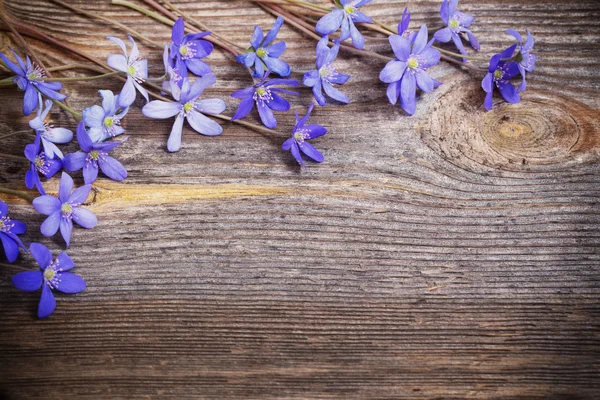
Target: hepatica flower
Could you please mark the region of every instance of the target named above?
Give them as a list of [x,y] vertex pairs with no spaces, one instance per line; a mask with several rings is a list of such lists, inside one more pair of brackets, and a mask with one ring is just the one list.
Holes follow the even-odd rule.
[[60,182],[58,198],[51,195],[43,195],[33,200],[33,206],[40,213],[49,216],[41,225],[41,233],[46,236],[53,236],[59,229],[68,247],[70,243],[70,239],[73,226],[73,221],[84,228],[90,229],[96,226],[97,222],[96,216],[90,211],[80,207],[87,198],[91,189],[91,184],[87,184],[74,190],[73,191],[74,183],[71,177],[67,174],[63,172]]
[[[65,128],[55,128],[50,122],[46,122],[46,119],[52,107],[52,101],[46,100],[44,104],[45,108],[40,107],[38,110],[37,116],[29,122],[29,126],[36,131],[37,135],[39,135],[46,155],[51,159],[56,157],[63,158],[63,154],[54,143],[64,144],[70,142],[73,137],[73,132]],[[41,104],[41,95],[39,99]]]
[[440,14],[441,18],[447,27],[437,31],[434,35],[434,37],[437,41],[445,43],[452,40],[461,54],[466,55],[466,51],[462,43],[461,34],[465,33],[472,47],[476,50],[480,50],[480,44],[476,38],[468,28],[469,28],[474,20],[473,16],[457,11],[458,0],[444,0],[441,7]]
[[177,116],[167,143],[167,147],[170,152],[175,152],[179,150],[181,146],[182,129],[184,120],[187,120],[191,127],[198,133],[209,136],[214,136],[222,133],[222,127],[216,122],[208,118],[203,114],[220,114],[227,108],[223,100],[214,98],[210,99],[198,100],[204,90],[216,82],[216,76],[210,73],[190,84],[188,78],[184,78],[181,90],[177,85],[171,85],[171,91],[176,102],[167,102],[159,100],[154,100],[143,107],[142,112],[146,117],[158,119],[164,119]]
[[337,56],[340,47],[339,43],[335,43],[331,50],[328,46],[328,37],[324,36],[318,43],[316,49],[316,64],[317,70],[306,72],[303,78],[303,84],[312,88],[315,99],[320,106],[326,105],[326,100],[322,92],[323,88],[328,96],[343,103],[349,103],[350,99],[331,84],[342,84],[346,83],[350,76],[342,73],[338,73],[336,69],[332,64]]
[[298,113],[296,113],[296,123],[292,131],[292,137],[286,140],[282,145],[282,150],[290,151],[296,160],[302,167],[306,167],[301,154],[302,153],[309,157],[311,159],[319,163],[324,161],[324,157],[316,148],[306,141],[323,135],[327,133],[327,129],[320,125],[316,124],[306,124],[307,121],[315,105],[311,104],[308,108],[306,115],[300,119]]
[[534,45],[534,39],[531,33],[527,29],[527,38],[525,44],[523,44],[521,35],[514,30],[509,29],[506,32],[514,37],[519,42],[520,46],[519,52],[516,58],[517,65],[520,73],[523,79],[518,91],[521,92],[525,91],[526,87],[526,72],[533,72],[536,60],[536,55],[530,53]]
[[18,64],[16,64],[9,60],[4,54],[0,53],[0,57],[6,66],[17,75],[13,80],[16,83],[20,90],[24,91],[23,112],[25,116],[30,115],[39,105],[38,92],[52,99],[62,101],[67,97],[57,91],[62,89],[62,84],[58,82],[48,82],[39,80],[45,77],[44,72],[39,67],[35,66],[27,56],[25,62],[11,49]]
[[30,167],[25,176],[26,186],[30,189],[36,187],[40,194],[45,195],[46,193],[41,183],[39,174],[41,174],[48,179],[55,175],[63,166],[63,162],[59,159],[50,158],[41,148],[40,143],[41,137],[37,136],[33,144],[28,144],[25,148],[24,154],[30,163]]
[[184,78],[188,76],[188,70],[197,75],[202,76],[211,73],[211,68],[204,62],[199,59],[206,57],[212,52],[214,48],[213,44],[205,40],[200,40],[204,37],[210,35],[210,32],[205,32],[185,35],[183,18],[179,18],[174,25],[172,31],[172,40],[170,46],[170,58],[174,60],[174,67],[176,67],[180,76]]
[[281,85],[300,86],[298,81],[291,79],[281,79],[277,78],[267,81],[269,74],[267,70],[260,83],[248,88],[232,93],[232,97],[241,99],[240,105],[231,120],[235,120],[243,118],[248,115],[256,104],[261,121],[267,127],[271,129],[277,127],[277,122],[272,111],[287,111],[291,108],[289,102],[277,93],[285,93],[295,95],[300,93],[278,88],[271,87],[275,85]]
[[9,262],[14,262],[18,256],[19,252],[19,247],[26,249],[22,241],[17,235],[20,235],[26,232],[26,226],[23,222],[12,219],[8,217],[8,205],[0,200],[0,240],[6,257]]
[[273,44],[284,21],[282,17],[278,17],[274,25],[265,37],[261,27],[256,26],[250,42],[251,46],[246,54],[240,55],[236,57],[237,61],[249,68],[254,67],[253,75],[256,77],[262,77],[266,70],[270,70],[283,77],[291,75],[291,67],[285,62],[279,59],[287,47],[284,41]]
[[517,45],[514,44],[501,53],[495,55],[491,58],[488,72],[482,82],[482,87],[487,94],[484,103],[486,110],[491,110],[493,103],[493,90],[495,85],[503,97],[508,102],[514,104],[520,102],[520,96],[518,90],[508,81],[512,78],[519,74],[519,69],[517,63],[512,61],[505,61],[512,57]]
[[387,95],[391,104],[396,104],[399,97],[401,107],[408,113],[412,115],[416,110],[416,93],[417,85],[423,92],[430,92],[441,84],[429,76],[426,71],[430,67],[437,64],[440,59],[440,52],[432,48],[433,40],[427,43],[427,28],[424,24],[415,37],[413,43],[406,37],[395,35],[389,36],[389,41],[397,60],[390,61],[380,73],[380,80],[388,84]]
[[372,18],[367,16],[358,10],[358,8],[369,3],[372,0],[335,0],[337,7],[332,12],[324,16],[317,22],[316,31],[322,35],[328,35],[336,31],[341,27],[341,32],[339,40],[343,41],[351,37],[354,47],[361,49],[364,47],[364,38],[355,26],[354,22],[363,23],[367,23],[372,22]]
[[60,253],[58,257],[53,261],[51,252],[48,248],[41,244],[33,242],[30,246],[30,252],[38,263],[40,271],[27,271],[16,274],[12,279],[13,284],[17,289],[29,292],[38,290],[42,288],[41,296],[38,308],[38,318],[45,318],[51,315],[56,307],[56,301],[51,290],[57,290],[64,293],[71,294],[81,293],[86,287],[86,283],[81,277],[69,272],[75,265],[71,258],[64,252]]
[[124,54],[114,54],[109,56],[106,63],[111,67],[119,71],[126,73],[127,79],[125,84],[119,96],[119,106],[123,108],[128,107],[135,101],[136,93],[136,88],[148,102],[149,101],[148,94],[146,90],[139,84],[148,78],[147,63],[147,59],[140,59],[139,50],[133,38],[129,37],[129,39],[132,43],[132,47],[129,56],[124,42],[118,38],[109,36],[108,39],[116,43],[122,50]]
[[123,181],[127,176],[127,171],[119,161],[108,155],[108,152],[120,145],[123,142],[93,143],[85,129],[83,121],[77,125],[77,140],[82,150],[75,153],[67,154],[64,160],[65,169],[71,172],[83,169],[84,182],[86,185],[94,182],[97,178],[99,168],[108,177],[116,181]]
[[99,93],[103,100],[101,106],[95,105],[89,108],[83,110],[82,114],[85,125],[89,127],[89,136],[93,142],[101,142],[110,138],[123,134],[125,131],[119,123],[127,113],[130,107],[121,108],[119,104],[119,95],[114,95],[112,91],[108,90],[100,90]]

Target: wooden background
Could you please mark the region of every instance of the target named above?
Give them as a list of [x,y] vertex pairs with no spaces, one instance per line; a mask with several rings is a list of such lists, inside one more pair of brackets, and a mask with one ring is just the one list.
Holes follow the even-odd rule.
[[[316,108],[312,120],[328,127],[331,133],[313,142],[325,154],[326,162],[301,174],[291,155],[279,149],[294,123],[293,113],[278,114],[280,125],[272,138],[226,122],[221,137],[203,137],[186,128],[181,152],[169,155],[165,148],[172,121],[147,120],[141,116],[139,99],[123,123],[132,138],[115,152],[131,174],[122,185],[101,178],[90,206],[101,222],[94,230],[75,229],[70,252],[89,288],[78,296],[59,295],[57,311],[46,321],[35,318],[39,294],[18,292],[9,281],[15,272],[36,267],[30,256],[22,256],[16,265],[0,265],[0,396],[9,399],[132,398],[289,399],[596,399],[600,397],[599,288],[600,104],[600,3],[596,0],[462,0],[460,9],[477,17],[473,28],[487,57],[511,42],[504,29],[533,30],[539,62],[520,105],[510,106],[498,100],[491,112],[484,112],[480,76],[463,72],[444,62],[429,71],[445,84],[431,94],[420,95],[417,114],[411,118],[385,100],[385,86],[377,80],[383,62],[345,53],[337,60],[338,69],[353,76],[343,88],[353,103]],[[103,37],[125,33],[42,0],[4,0],[3,7],[9,15],[102,60],[119,49]],[[176,1],[176,5],[236,43],[246,45],[255,24],[269,28],[275,19],[248,1]],[[439,1],[374,0],[364,12],[390,24],[397,23],[405,4],[411,7],[414,27],[439,24]],[[170,28],[104,0],[68,2],[124,23],[163,43],[170,39]],[[244,70],[218,49],[208,58],[219,80],[206,96],[224,98],[231,116],[238,104],[228,94],[251,83]],[[301,72],[313,68],[315,43],[286,24],[279,35],[289,44],[284,58]],[[30,223],[25,241],[41,241],[57,252],[65,248],[61,238],[43,238],[37,229],[43,219],[25,201],[0,195],[11,204],[12,216]],[[22,92],[3,88],[0,97],[0,135],[28,128],[20,109]],[[97,89],[121,90],[119,81],[107,80],[66,85],[66,91],[77,110],[98,102]],[[0,162],[0,185],[22,190],[26,164],[3,158]],[[83,61],[41,43],[29,40],[48,66]],[[2,140],[1,152],[19,155],[34,136],[29,133]],[[151,76],[162,75],[161,52],[140,46],[149,59]],[[367,48],[390,54],[385,38],[369,33]],[[311,101],[309,89],[292,101],[292,111],[302,112]],[[75,128],[74,120],[55,109],[55,124]],[[2,52],[15,40],[3,33],[0,40]],[[84,70],[54,75],[77,76]]]

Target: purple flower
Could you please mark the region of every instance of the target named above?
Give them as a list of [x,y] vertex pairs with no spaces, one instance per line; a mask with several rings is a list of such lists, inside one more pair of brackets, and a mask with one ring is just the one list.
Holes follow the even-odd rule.
[[40,213],[49,216],[41,225],[41,233],[46,236],[53,236],[57,232],[60,226],[60,232],[66,243],[67,247],[69,246],[71,234],[73,226],[73,221],[84,228],[89,229],[95,227],[97,223],[97,217],[90,211],[79,206],[87,199],[92,186],[88,184],[73,190],[74,183],[72,178],[67,174],[63,172],[60,182],[58,198],[51,195],[43,195],[33,200],[33,206]]
[[46,193],[41,183],[39,175],[40,174],[49,179],[57,173],[63,166],[63,162],[59,159],[54,159],[47,156],[45,151],[41,150],[40,142],[41,138],[38,134],[35,139],[33,144],[28,144],[25,148],[24,155],[30,162],[30,167],[25,176],[26,185],[30,190],[35,186],[41,195],[45,195]]
[[516,62],[506,61],[512,57],[517,45],[514,44],[501,53],[493,56],[490,61],[489,70],[482,82],[482,88],[487,94],[484,103],[486,110],[491,110],[493,103],[493,91],[494,85],[496,86],[505,100],[512,104],[520,103],[520,96],[518,90],[508,81],[519,73],[519,69]]
[[515,59],[521,75],[523,79],[518,91],[520,92],[524,92],[526,88],[526,72],[531,72],[534,70],[536,59],[536,55],[530,53],[534,45],[534,39],[531,33],[526,29],[527,37],[525,44],[523,44],[521,35],[514,30],[510,29],[505,32],[514,37],[519,42],[520,46],[519,52]]
[[83,169],[84,184],[91,184],[96,180],[99,168],[106,176],[116,181],[123,181],[127,176],[127,171],[119,161],[108,155],[108,152],[120,145],[123,142],[97,143],[93,143],[84,126],[83,120],[77,127],[77,140],[82,150],[75,153],[67,154],[64,160],[65,169],[71,172],[77,171]]
[[[73,137],[73,132],[65,128],[56,128],[50,123],[45,121],[53,105],[52,101],[46,100],[44,103],[45,109],[38,108],[37,116],[29,122],[29,126],[36,131],[37,135],[41,137],[41,142],[44,148],[45,154],[51,159],[56,157],[63,159],[63,154],[54,143],[64,144],[71,141]],[[39,101],[41,104],[41,94],[39,97]]]
[[119,71],[126,73],[127,79],[125,84],[119,96],[119,107],[124,108],[129,107],[135,100],[136,95],[135,90],[137,89],[148,102],[148,92],[139,84],[148,78],[147,63],[147,59],[140,59],[139,50],[133,38],[129,37],[129,39],[133,44],[129,56],[124,42],[118,38],[109,36],[108,39],[116,43],[122,50],[124,54],[114,54],[109,56],[106,63],[111,67]]
[[42,291],[38,309],[38,318],[45,318],[51,315],[56,307],[56,302],[52,290],[57,290],[64,293],[71,294],[81,293],[86,287],[85,281],[80,277],[67,271],[71,270],[75,265],[73,261],[65,252],[61,252],[57,258],[53,261],[51,251],[45,246],[38,243],[31,243],[30,247],[30,251],[40,267],[40,271],[29,271],[16,274],[12,279],[13,285],[20,290],[30,292],[39,290],[42,286]]
[[231,120],[233,121],[247,116],[256,104],[261,121],[267,127],[271,129],[277,127],[277,122],[272,111],[287,111],[291,108],[289,102],[277,93],[284,93],[293,95],[297,95],[300,93],[277,88],[273,88],[272,85],[281,85],[300,86],[298,81],[291,79],[281,79],[277,78],[267,81],[270,71],[267,71],[260,83],[248,88],[232,93],[232,97],[241,99],[240,105]]
[[332,64],[338,53],[340,45],[337,41],[330,50],[328,44],[328,37],[324,36],[318,43],[316,49],[316,64],[317,70],[313,70],[306,73],[303,78],[303,84],[312,88],[315,99],[320,106],[326,105],[326,100],[322,92],[323,88],[328,96],[342,103],[349,103],[350,101],[347,96],[332,86],[332,84],[342,84],[346,83],[350,76],[342,73],[338,73],[336,69]]
[[411,115],[416,112],[416,93],[417,85],[423,92],[430,92],[442,83],[431,78],[425,71],[430,67],[437,64],[440,59],[440,52],[432,48],[433,40],[427,43],[427,28],[424,24],[414,38],[413,44],[407,37],[396,35],[389,36],[389,41],[397,60],[390,61],[380,73],[380,80],[388,84],[387,95],[390,103],[395,105],[399,97],[402,108]]
[[335,2],[338,7],[328,14],[324,16],[317,22],[316,31],[322,35],[328,35],[336,31],[341,27],[341,33],[339,41],[343,41],[351,37],[354,47],[361,49],[364,47],[364,38],[355,26],[354,22],[363,23],[371,23],[373,19],[358,11],[358,8],[369,3],[372,0],[341,0]]
[[102,107],[95,105],[89,108],[83,110],[82,114],[85,125],[89,127],[89,137],[94,143],[103,141],[122,134],[126,131],[120,125],[121,119],[127,114],[129,107],[120,108],[119,103],[120,95],[114,95],[112,91],[108,90],[100,90],[99,93],[103,100]]
[[171,85],[171,91],[176,102],[168,102],[157,100],[152,101],[143,107],[142,112],[146,117],[158,119],[165,119],[177,115],[175,122],[168,140],[167,147],[170,152],[175,152],[180,149],[183,123],[186,118],[192,128],[198,133],[209,136],[215,136],[222,133],[222,127],[216,122],[208,118],[203,114],[220,114],[227,108],[223,100],[214,98],[210,99],[198,100],[204,90],[216,82],[216,76],[212,73],[199,78],[192,85],[187,78],[184,78],[181,90],[177,85]]
[[43,71],[32,63],[27,55],[25,64],[22,59],[11,49],[12,52],[17,62],[17,64],[10,61],[4,54],[0,53],[0,57],[5,65],[13,72],[17,75],[13,80],[16,83],[20,90],[24,91],[23,112],[25,116],[29,115],[39,106],[38,92],[52,99],[62,101],[67,97],[57,91],[62,89],[62,84],[58,82],[53,82],[39,81],[46,76]]
[[170,57],[173,61],[173,65],[177,70],[180,76],[184,78],[188,76],[188,70],[197,75],[202,76],[211,73],[211,68],[204,62],[199,59],[206,57],[212,52],[214,48],[213,44],[205,40],[200,39],[211,34],[206,32],[185,35],[183,18],[179,18],[174,25],[172,31],[172,40],[170,44]]
[[310,103],[306,115],[300,119],[298,113],[296,113],[296,123],[292,131],[292,137],[286,140],[282,145],[282,149],[287,151],[291,150],[292,154],[296,160],[302,167],[306,167],[301,155],[301,152],[313,160],[320,163],[324,161],[324,157],[319,151],[306,141],[312,139],[319,137],[327,133],[327,129],[320,125],[316,124],[305,125],[315,105],[311,104]]
[[251,47],[246,54],[240,55],[236,57],[237,61],[249,68],[254,67],[253,75],[256,77],[262,77],[266,70],[270,70],[283,77],[291,75],[291,67],[285,62],[279,59],[287,47],[284,41],[272,44],[276,37],[284,21],[282,17],[278,17],[274,25],[265,37],[261,27],[255,26],[254,32],[250,41]]
[[476,38],[469,29],[475,18],[470,15],[457,11],[458,0],[444,0],[442,4],[440,12],[441,18],[447,27],[437,31],[434,35],[435,40],[446,43],[452,40],[461,54],[466,55],[466,51],[462,43],[461,33],[466,33],[468,40],[473,48],[476,50],[480,50],[480,44]]
[[22,241],[17,235],[20,235],[26,232],[26,226],[23,222],[12,219],[8,217],[8,205],[0,200],[0,241],[7,259],[10,263],[14,262],[18,256],[19,252],[19,247],[26,249]]

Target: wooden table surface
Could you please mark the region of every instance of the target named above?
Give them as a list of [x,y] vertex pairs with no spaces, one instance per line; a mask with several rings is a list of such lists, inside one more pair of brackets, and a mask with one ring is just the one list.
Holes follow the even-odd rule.
[[[44,321],[35,316],[40,293],[17,292],[9,280],[19,270],[36,268],[31,256],[23,255],[15,265],[0,265],[0,399],[144,399],[148,398],[273,399],[600,399],[599,214],[600,178],[600,3],[596,0],[461,0],[459,9],[477,16],[473,28],[487,57],[511,43],[504,29],[533,30],[539,63],[518,106],[496,100],[493,110],[485,113],[479,74],[466,73],[444,62],[429,71],[444,84],[432,93],[420,95],[416,114],[411,117],[386,102],[385,87],[377,78],[384,62],[341,52],[337,68],[353,76],[343,88],[353,103],[315,109],[312,121],[325,125],[330,133],[313,142],[325,154],[326,162],[301,173],[290,154],[279,149],[294,124],[293,112],[278,114],[280,126],[272,137],[227,122],[220,137],[203,137],[186,128],[180,153],[166,153],[166,141],[173,120],[148,120],[140,114],[141,98],[123,121],[130,139],[115,152],[130,173],[124,184],[101,178],[89,206],[100,218],[94,230],[75,229],[69,253],[89,286],[81,295],[58,295],[56,312]],[[14,19],[43,29],[49,35],[102,60],[119,49],[103,37],[126,35],[109,25],[80,16],[46,0],[4,0],[3,9]],[[246,45],[255,24],[269,29],[275,19],[249,1],[174,1],[180,8],[239,45]],[[404,7],[410,5],[413,26],[439,24],[439,1],[374,0],[364,12],[390,24],[397,23]],[[68,3],[119,21],[164,44],[170,39],[170,29],[134,11],[99,1],[72,0]],[[231,116],[239,103],[228,94],[251,84],[246,72],[227,54],[217,49],[208,59],[219,79],[206,96],[224,98]],[[315,42],[286,24],[279,35],[289,44],[284,57],[300,72],[313,68]],[[41,241],[56,253],[65,248],[61,238],[43,238],[38,228],[43,219],[25,201],[1,195],[11,206],[12,217],[29,223],[25,241]],[[0,135],[28,128],[20,109],[21,91],[3,88],[0,97]],[[120,81],[106,80],[65,85],[72,105],[79,110],[99,102],[97,89],[120,90]],[[0,185],[23,190],[24,162],[0,159]],[[27,39],[48,67],[83,61],[37,40]],[[19,155],[34,136],[30,133],[1,140],[1,152]],[[162,75],[161,52],[140,44],[141,51],[149,58],[151,76]],[[385,38],[370,32],[366,48],[391,55]],[[312,99],[309,89],[292,100],[292,111],[303,112]],[[75,128],[75,120],[55,109],[54,124]],[[0,33],[1,51],[17,42],[6,33]],[[78,76],[85,70],[54,75]],[[259,122],[254,112],[248,121]]]

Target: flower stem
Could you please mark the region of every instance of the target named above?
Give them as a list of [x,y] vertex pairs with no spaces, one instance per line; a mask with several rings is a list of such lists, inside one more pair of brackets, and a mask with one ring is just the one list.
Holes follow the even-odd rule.
[[0,193],[2,193],[6,194],[20,197],[32,203],[35,198],[35,197],[28,194],[27,193],[15,190],[2,187],[0,187]]
[[76,111],[62,102],[57,100],[53,100],[55,99],[51,100],[61,108],[66,111],[70,113],[77,119],[81,120],[82,118],[82,114]]
[[107,73],[105,74],[88,77],[81,77],[59,78],[43,78],[39,80],[41,81],[58,82],[65,82],[88,81],[100,79],[101,79],[112,76],[121,74],[123,72],[119,71],[115,71],[113,72]]

